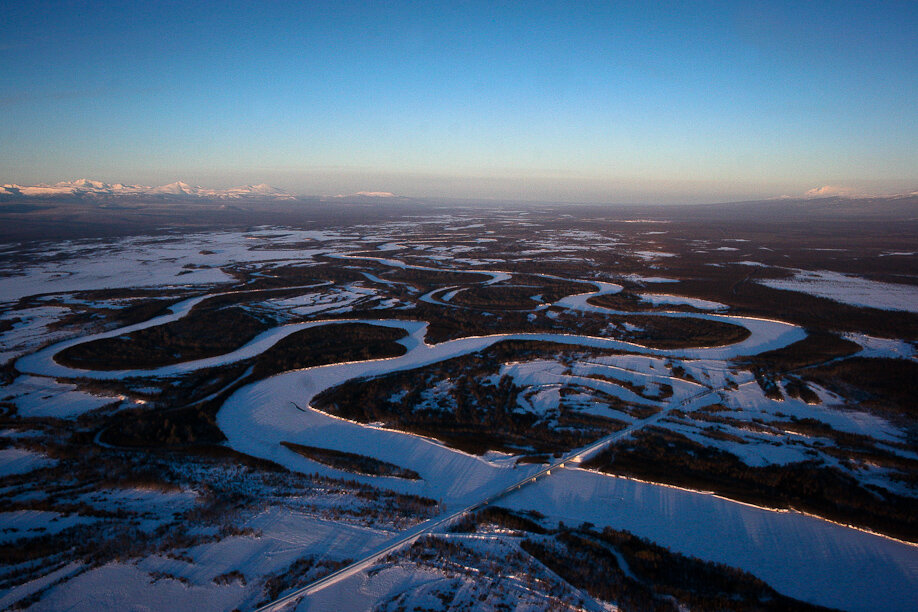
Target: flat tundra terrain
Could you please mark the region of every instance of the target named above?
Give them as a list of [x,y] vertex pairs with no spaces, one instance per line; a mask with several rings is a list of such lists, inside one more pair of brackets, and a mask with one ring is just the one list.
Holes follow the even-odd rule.
[[918,599],[918,264],[914,226],[838,221],[810,231],[796,222],[720,221],[711,214],[638,216],[586,208],[412,209],[382,218],[223,224],[0,244],[0,609],[59,610],[426,610],[433,609],[584,610],[913,610]]

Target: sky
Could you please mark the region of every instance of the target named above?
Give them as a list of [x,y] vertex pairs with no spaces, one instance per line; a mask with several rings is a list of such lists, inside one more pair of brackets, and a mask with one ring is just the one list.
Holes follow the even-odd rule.
[[588,202],[705,202],[801,195],[813,189],[871,194],[918,190],[918,2],[481,2],[156,2],[19,2],[0,3],[0,183],[36,184],[81,178],[150,185],[179,181],[217,188],[264,182],[296,193],[325,195],[380,190],[410,196]]

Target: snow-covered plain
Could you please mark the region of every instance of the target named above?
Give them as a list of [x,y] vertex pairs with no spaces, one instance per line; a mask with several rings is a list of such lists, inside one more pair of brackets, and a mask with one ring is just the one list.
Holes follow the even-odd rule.
[[0,537],[0,543],[10,542],[21,538],[36,537],[42,535],[52,535],[81,523],[91,522],[97,519],[72,514],[65,516],[56,512],[37,510],[18,510],[9,512],[0,512],[0,523],[3,527]]
[[188,584],[175,578],[165,577],[158,579],[134,564],[126,562],[114,562],[97,569],[82,573],[53,589],[30,609],[37,610],[67,610],[93,612],[103,609],[112,610],[178,610],[191,612],[202,610],[232,610],[245,595],[242,585],[236,581],[223,588],[217,588],[213,585]]
[[[354,318],[300,322],[274,327],[228,354],[150,370],[91,371],[68,368],[54,361],[54,355],[70,346],[176,321],[209,296],[196,296],[174,305],[171,313],[136,325],[59,342],[18,359],[15,366],[23,374],[3,390],[22,417],[71,418],[124,398],[89,395],[73,383],[50,378],[113,380],[178,375],[255,356],[300,329],[360,322],[406,330],[406,354],[395,358],[327,365],[280,374],[239,388],[223,405],[216,418],[229,447],[255,457],[268,459],[296,472],[351,479],[375,487],[439,500],[441,512],[450,512],[480,501],[542,469],[538,464],[515,464],[515,457],[498,453],[474,456],[420,436],[340,419],[310,408],[309,401],[324,389],[358,378],[414,369],[476,352],[504,340],[538,340],[576,347],[619,350],[628,354],[586,357],[571,364],[551,359],[506,363],[499,370],[527,390],[522,395],[529,409],[544,415],[558,408],[562,385],[595,390],[635,405],[689,411],[720,400],[727,415],[738,423],[812,417],[841,431],[866,435],[901,448],[902,431],[880,417],[841,408],[839,399],[817,387],[821,402],[813,406],[791,398],[779,403],[766,397],[747,370],[735,370],[726,360],[786,346],[806,336],[802,328],[780,321],[711,313],[646,312],[641,314],[709,319],[746,327],[749,338],[730,346],[659,350],[610,338],[558,333],[500,333],[427,344],[425,321]],[[906,609],[918,596],[918,557],[914,546],[794,513],[755,508],[710,495],[565,468],[503,500],[505,505],[539,511],[564,522],[588,521],[631,531],[673,549],[749,570],[789,596],[846,609]],[[500,260],[463,258],[479,247],[405,239],[418,225],[410,222],[399,230],[394,223],[363,236],[361,242],[384,242],[376,250],[397,252],[401,260],[355,253],[357,235],[267,228],[252,231],[124,239],[102,249],[97,268],[88,255],[99,243],[70,243],[18,276],[0,277],[0,295],[12,297],[110,287],[212,285],[236,281],[220,267],[291,262],[313,265],[315,255],[328,254],[355,268],[364,262],[395,268],[469,273],[469,282],[498,283],[515,278],[511,271],[455,268],[488,264]],[[185,553],[193,562],[164,555],[108,563],[93,569],[69,565],[63,581],[40,600],[35,609],[122,609],[140,602],[153,609],[176,609],[254,607],[261,585],[232,579],[219,584],[214,579],[238,567],[256,576],[283,569],[305,553],[357,558],[384,545],[397,533],[335,522],[307,513],[268,506],[240,524],[250,531],[192,547]],[[298,609],[366,609],[401,592],[443,582],[444,575],[397,566],[356,573],[305,600]],[[368,282],[303,287],[301,296],[263,299],[252,312],[273,311],[299,316],[338,312],[376,300],[379,308],[401,308],[405,302],[385,298],[386,287],[407,287],[375,271],[361,271]],[[741,444],[706,439],[699,428],[660,413],[646,421],[738,455],[750,465],[780,464],[805,458],[806,442],[793,432],[782,432],[784,447],[730,424],[724,429],[745,439]],[[421,480],[357,475],[315,463],[279,444],[291,442],[370,456],[419,472]],[[188,508],[196,499],[152,492],[108,490],[79,499],[93,504]],[[585,278],[596,290],[563,298],[550,305],[534,299],[531,309],[590,313],[611,318],[624,313],[588,304],[590,297],[622,291],[621,285]],[[530,253],[617,249],[620,237],[579,231],[544,239]],[[28,449],[10,447],[0,450],[0,477],[55,466],[54,460]],[[852,334],[868,356],[915,357],[911,344]],[[695,298],[647,293],[641,297],[653,304],[686,304],[702,310],[727,310],[725,305]],[[416,299],[447,307],[460,286],[434,288]],[[54,513],[28,515],[0,516],[0,526],[46,524]],[[481,224],[446,215],[429,223],[450,224],[444,231],[481,230]],[[19,332],[21,338],[53,340],[37,312],[32,332]],[[676,282],[668,278],[631,274],[623,278],[639,283]],[[645,260],[673,256],[663,251],[631,251]],[[645,425],[638,419],[616,414],[634,430]],[[421,256],[435,261],[438,267],[409,264]],[[18,340],[9,344],[12,351],[36,348]],[[507,221],[519,226],[520,215],[507,212]],[[672,388],[672,396],[661,396],[664,385]],[[676,366],[692,377],[675,376]],[[0,603],[13,594],[0,590]],[[869,589],[882,583],[880,595]]]
[[11,310],[0,316],[0,321],[4,320],[11,321],[12,328],[0,334],[0,364],[27,353],[55,338],[65,337],[67,332],[59,330],[52,331],[49,327],[71,311],[67,308],[56,306],[41,306],[27,309]]
[[[105,242],[96,240],[78,241],[57,245],[54,251],[42,251],[34,263],[24,266],[17,264],[0,267],[0,295],[4,301],[13,301],[30,295],[129,287],[213,285],[229,283],[235,280],[220,268],[233,264],[278,261],[310,262],[314,255],[328,252],[333,249],[320,247],[323,242],[343,238],[340,233],[315,231],[289,230],[279,235],[277,231],[262,229],[252,232],[215,232],[194,234],[134,237]],[[304,242],[321,248],[302,248]]]
[[75,385],[46,378],[24,375],[18,377],[10,384],[4,387],[2,391],[3,397],[15,404],[19,415],[23,417],[40,417],[71,418],[95,409],[125,400],[124,396],[95,395],[79,390]]
[[10,475],[27,473],[35,470],[54,465],[56,461],[41,453],[21,448],[12,447],[0,449],[0,477]]
[[890,310],[899,310],[918,313],[918,286],[874,281],[861,277],[829,271],[796,270],[792,279],[757,279],[756,282],[772,288],[807,293],[851,305]]
[[[103,600],[114,609],[129,609],[141,602],[150,609],[174,610],[233,609],[243,600],[251,608],[260,598],[258,583],[231,578],[223,582],[218,578],[242,567],[249,578],[282,571],[305,554],[342,559],[372,549],[392,535],[388,532],[342,524],[315,518],[300,512],[285,512],[275,508],[269,508],[244,522],[242,527],[253,530],[251,534],[234,536],[214,542],[194,546],[185,553],[186,560],[159,555],[148,557],[136,563],[113,563],[92,570],[56,589],[37,609],[60,609],[91,610]],[[86,592],[97,594],[93,600],[86,600]]]
[[918,348],[915,344],[896,339],[882,338],[874,337],[869,335],[856,333],[849,333],[844,335],[845,339],[852,341],[861,346],[862,350],[857,355],[861,357],[867,357],[909,359],[915,359],[918,354]]

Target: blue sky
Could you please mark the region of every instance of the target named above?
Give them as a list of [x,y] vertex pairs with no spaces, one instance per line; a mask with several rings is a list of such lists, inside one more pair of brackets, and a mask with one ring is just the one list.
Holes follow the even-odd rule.
[[423,196],[624,202],[696,202],[793,195],[827,184],[869,194],[918,190],[918,2],[587,3],[179,2],[20,2],[0,8],[0,182],[37,183],[85,177],[114,182],[158,184],[180,180],[212,187],[265,182],[296,192],[329,194],[368,190]]

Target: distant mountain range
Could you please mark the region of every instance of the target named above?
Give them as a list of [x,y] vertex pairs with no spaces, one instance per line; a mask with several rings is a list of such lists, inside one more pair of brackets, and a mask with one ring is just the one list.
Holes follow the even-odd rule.
[[[493,208],[497,206],[560,206],[569,204],[483,200],[439,199],[417,199],[380,191],[361,191],[354,193],[322,196],[293,194],[265,184],[247,185],[225,189],[213,189],[177,182],[155,187],[78,179],[71,181],[27,186],[15,184],[0,184],[0,207],[4,213],[63,207],[71,209],[76,203],[87,209],[154,208],[214,208],[224,210],[249,210],[251,204],[260,211],[269,208],[285,210],[291,206],[329,205],[392,209],[422,204],[451,205]],[[688,205],[684,207],[694,217],[727,214],[733,218],[760,216],[768,210],[768,215],[785,217],[810,216],[866,216],[889,215],[912,220],[918,217],[918,192],[881,196],[855,195],[852,190],[826,186],[809,191],[804,197],[783,197],[751,202],[732,202]],[[647,209],[649,214],[670,216],[679,206],[619,205],[611,204],[618,209]],[[581,206],[607,206],[596,204],[582,204]]]
[[156,187],[137,185],[113,184],[87,179],[29,186],[6,184],[0,186],[0,201],[27,199],[56,200],[77,200],[108,202],[122,199],[167,201],[186,200],[216,201],[237,200],[294,200],[296,196],[265,184],[241,186],[223,190],[192,186],[182,181]]

